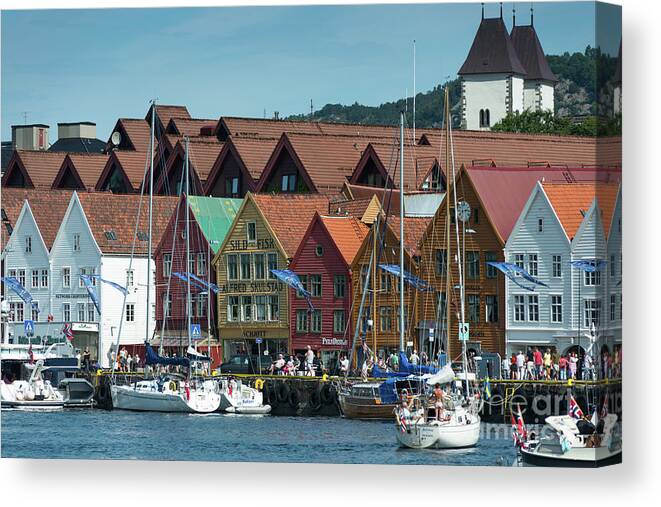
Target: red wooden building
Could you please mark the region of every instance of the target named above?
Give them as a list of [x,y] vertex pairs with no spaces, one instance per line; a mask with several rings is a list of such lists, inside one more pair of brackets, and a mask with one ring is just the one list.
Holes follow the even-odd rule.
[[310,312],[305,298],[298,296],[294,290],[290,290],[290,350],[296,353],[305,351],[309,344],[326,366],[333,372],[341,351],[348,352],[352,340],[351,317],[352,291],[350,266],[368,231],[367,226],[355,217],[347,216],[323,216],[316,212],[290,265],[290,269],[297,273],[306,288],[311,292],[314,311]]

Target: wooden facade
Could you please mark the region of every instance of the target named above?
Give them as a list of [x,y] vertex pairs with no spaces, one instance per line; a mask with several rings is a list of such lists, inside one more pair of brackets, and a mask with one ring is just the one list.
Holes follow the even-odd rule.
[[[467,348],[505,354],[505,290],[504,277],[494,268],[487,265],[488,261],[504,261],[503,244],[483,206],[466,171],[461,170],[457,176],[456,186],[450,190],[445,199],[449,199],[451,210],[449,251],[450,263],[450,337],[445,351],[451,361],[456,359],[461,351],[461,344],[458,338],[458,325],[460,317],[459,290],[457,286],[459,279],[459,267],[457,263],[457,236],[454,218],[454,188],[457,188],[457,202],[464,201],[470,205],[471,213],[468,223],[459,222],[459,240],[464,244],[462,252],[465,287],[465,310],[466,320],[470,325],[470,338]],[[420,293],[419,300],[420,319],[443,334],[447,317],[444,304],[447,300],[446,255],[448,248],[446,224],[447,209],[445,200],[441,204],[420,244],[420,265],[419,276],[434,287],[434,292]],[[428,340],[429,331],[421,330],[421,340]]]

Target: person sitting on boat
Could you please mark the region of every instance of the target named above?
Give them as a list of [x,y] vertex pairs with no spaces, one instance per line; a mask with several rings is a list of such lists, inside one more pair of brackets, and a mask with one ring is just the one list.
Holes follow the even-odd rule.
[[432,392],[431,400],[434,404],[435,412],[435,417],[437,421],[441,421],[445,416],[444,405],[445,397],[445,393],[441,387],[441,386],[438,382],[434,387],[433,394]]

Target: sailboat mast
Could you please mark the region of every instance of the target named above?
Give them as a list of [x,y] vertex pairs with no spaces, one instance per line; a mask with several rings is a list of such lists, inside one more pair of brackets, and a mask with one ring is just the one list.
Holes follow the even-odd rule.
[[192,306],[190,280],[190,231],[189,208],[189,142],[189,138],[185,137],[185,163],[184,167],[185,173],[185,217],[186,251],[187,289],[187,327],[188,347],[191,347],[191,320]]
[[150,148],[149,194],[148,229],[148,244],[147,267],[147,290],[146,305],[145,328],[146,341],[150,338],[149,332],[151,312],[151,295],[152,267],[152,233],[153,211],[153,193],[154,171],[154,148],[155,126],[155,113],[156,101],[153,99],[151,110]]
[[404,310],[404,112],[400,112],[400,181],[399,185],[400,193],[400,275],[399,279],[400,289],[400,351],[404,351],[404,337],[405,333],[404,326],[405,319]]
[[451,283],[450,241],[450,199],[451,183],[449,179],[450,157],[450,145],[447,124],[449,120],[450,109],[449,106],[449,91],[446,84],[445,91],[445,103],[444,120],[446,124],[445,147],[446,192],[445,198],[446,206],[446,237],[445,242],[446,248],[445,252],[446,274],[446,292],[445,296],[446,314],[446,340],[447,346],[446,353],[451,362],[452,357],[451,350],[451,319],[452,315],[450,301],[450,296],[452,288]]

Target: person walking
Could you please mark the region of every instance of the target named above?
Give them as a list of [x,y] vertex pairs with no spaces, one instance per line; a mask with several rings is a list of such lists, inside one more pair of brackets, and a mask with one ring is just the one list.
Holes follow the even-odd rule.
[[543,356],[543,366],[544,364],[545,375],[547,380],[551,378],[552,362],[552,358],[551,353],[549,348],[547,348]]
[[521,380],[525,379],[525,375],[526,357],[522,352],[523,351],[519,351],[518,355],[516,356],[517,374],[517,380]]
[[419,362],[419,357],[417,353],[417,350],[414,349],[414,350],[410,357],[409,358],[410,363],[414,366],[417,366]]
[[572,379],[576,379],[577,368],[578,360],[579,362],[578,357],[576,353],[573,351],[570,355],[568,362],[569,372],[571,380]]
[[510,377],[510,359],[506,357],[504,357],[502,361],[502,366],[501,379],[509,379]]
[[306,371],[306,375],[310,376],[314,376],[314,365],[313,367],[315,355],[310,345],[308,345],[305,355]]
[[543,357],[541,352],[536,346],[533,350],[533,360],[535,369],[534,370],[534,379],[536,380],[542,378],[543,362]]

